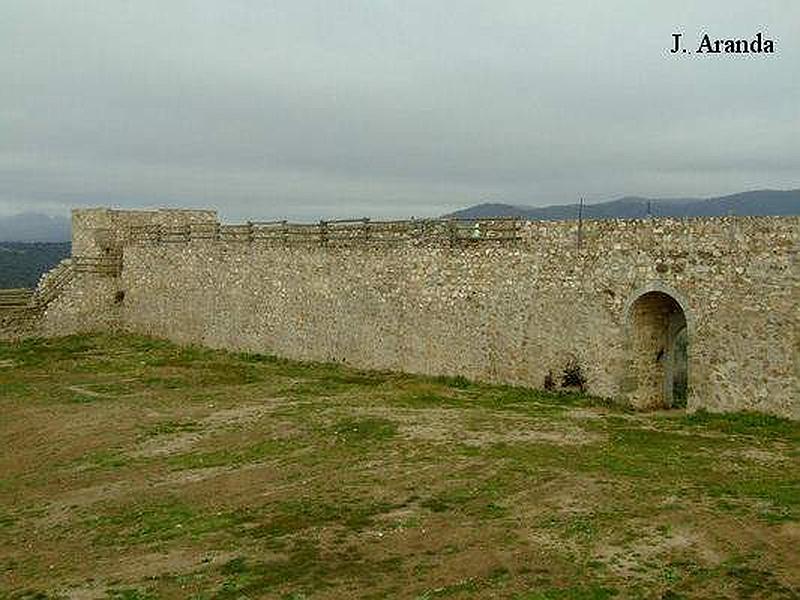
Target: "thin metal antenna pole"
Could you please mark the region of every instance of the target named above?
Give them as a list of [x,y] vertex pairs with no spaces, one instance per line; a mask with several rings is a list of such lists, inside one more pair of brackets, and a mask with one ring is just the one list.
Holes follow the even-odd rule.
[[580,251],[582,244],[582,217],[584,200],[581,196],[578,209],[578,222],[577,243],[577,247]]

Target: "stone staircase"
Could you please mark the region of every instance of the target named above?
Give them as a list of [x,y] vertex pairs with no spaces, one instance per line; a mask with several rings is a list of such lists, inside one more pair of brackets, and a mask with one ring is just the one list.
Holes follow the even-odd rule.
[[47,306],[57,298],[74,278],[75,270],[71,259],[64,259],[55,267],[42,276],[35,290],[23,288],[9,289],[0,289],[0,339],[12,339],[35,333],[41,317]]
[[33,290],[25,288],[15,288],[13,289],[0,289],[0,313],[6,314],[26,310],[32,302],[33,296]]
[[51,302],[57,298],[63,290],[73,279],[76,271],[71,257],[63,260],[51,270],[42,275],[36,289],[33,293],[32,298],[32,307],[42,310]]

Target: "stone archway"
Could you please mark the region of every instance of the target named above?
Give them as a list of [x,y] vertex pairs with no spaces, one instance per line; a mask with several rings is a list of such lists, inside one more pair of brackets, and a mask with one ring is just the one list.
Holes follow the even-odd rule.
[[685,392],[688,379],[686,343],[688,339],[687,316],[680,302],[665,289],[651,289],[638,294],[630,304],[627,314],[630,355],[629,366],[629,377],[633,384],[629,397],[631,404],[638,408],[666,408],[685,404]]

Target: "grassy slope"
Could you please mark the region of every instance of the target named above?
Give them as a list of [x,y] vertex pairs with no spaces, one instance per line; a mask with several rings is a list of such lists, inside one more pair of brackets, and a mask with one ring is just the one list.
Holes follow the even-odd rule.
[[589,398],[388,373],[360,372],[333,365],[300,364],[266,357],[178,347],[148,338],[91,336],[0,345],[0,561],[0,598],[419,598],[595,599],[600,598],[791,598],[800,594],[800,424],[752,415],[635,414],[595,404]]

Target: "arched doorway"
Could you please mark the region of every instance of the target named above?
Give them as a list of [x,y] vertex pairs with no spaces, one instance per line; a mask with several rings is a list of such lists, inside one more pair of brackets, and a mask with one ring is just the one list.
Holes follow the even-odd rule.
[[664,408],[685,405],[688,380],[688,336],[686,315],[680,303],[668,292],[652,290],[638,295],[630,306],[628,317],[631,353],[630,368],[634,386],[630,398],[633,405],[639,408]]

